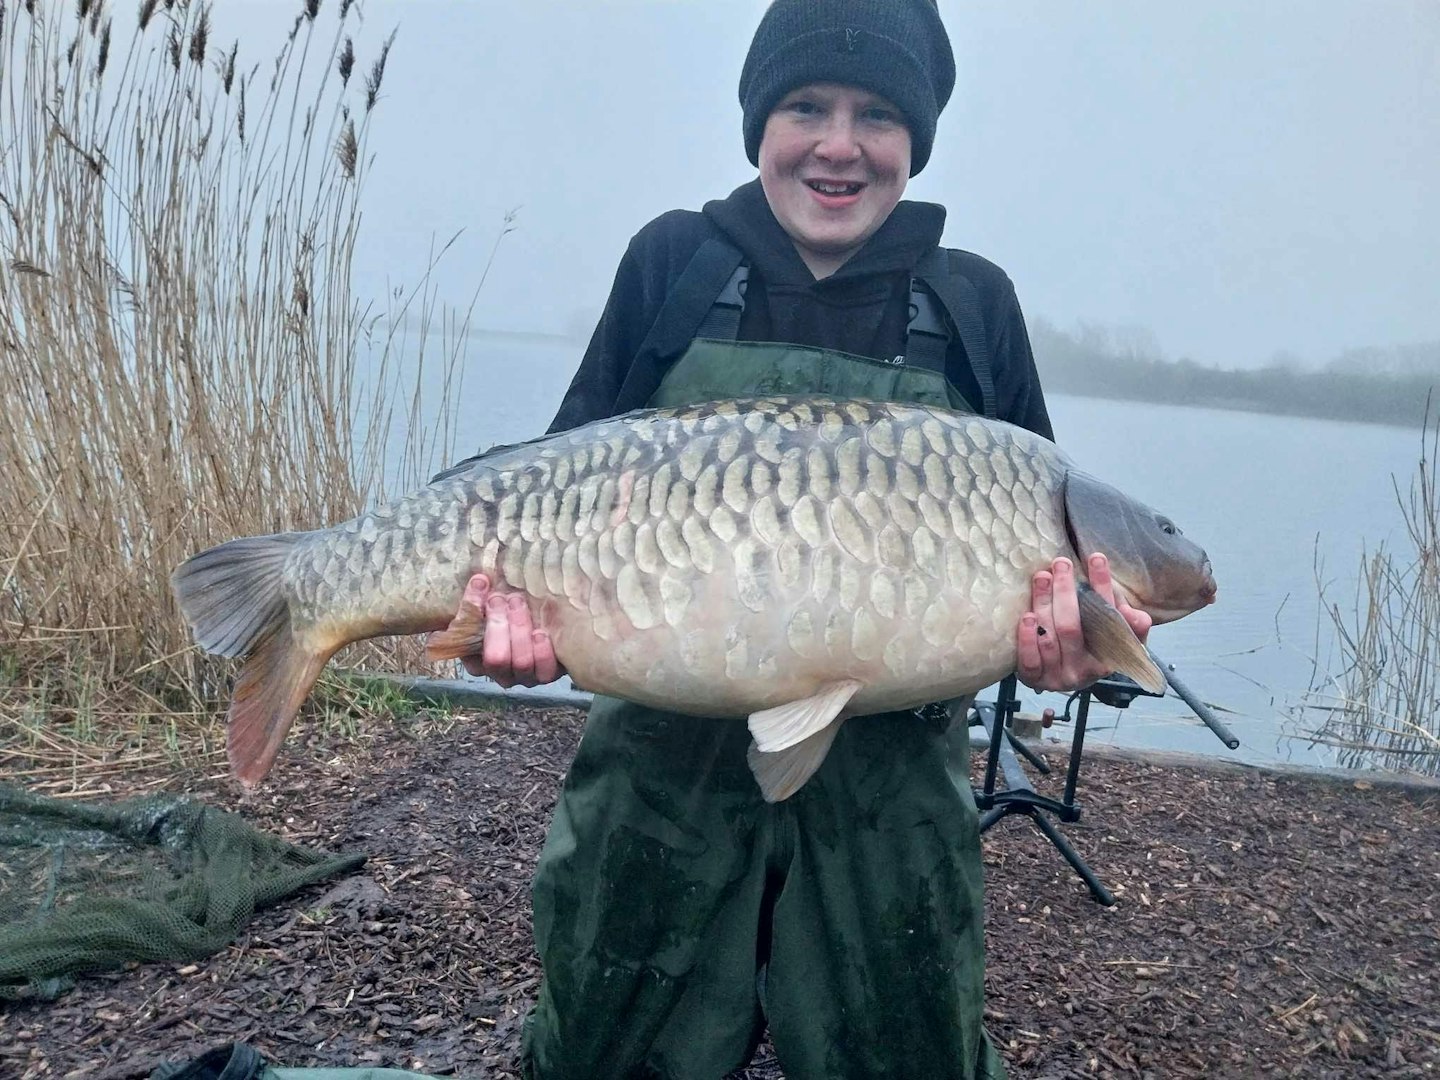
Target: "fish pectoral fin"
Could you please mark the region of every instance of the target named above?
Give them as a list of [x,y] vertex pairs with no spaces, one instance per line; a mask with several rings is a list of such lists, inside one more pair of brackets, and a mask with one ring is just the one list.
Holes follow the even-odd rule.
[[480,608],[466,600],[462,600],[456,615],[445,629],[429,635],[426,645],[426,657],[429,662],[446,661],[480,653],[483,645],[486,621],[485,614]]
[[1081,583],[1078,590],[1079,612],[1086,649],[1094,656],[1109,665],[1111,670],[1127,676],[1151,693],[1164,693],[1167,685],[1165,677],[1134,633],[1122,614],[1085,583]]
[[774,753],[789,748],[822,730],[835,719],[862,685],[858,680],[846,679],[827,684],[811,696],[751,714],[749,718],[749,729],[759,750],[765,753]]
[[797,792],[822,764],[840,727],[844,722],[843,718],[835,720],[806,738],[782,750],[771,752],[762,751],[753,741],[747,752],[747,761],[767,803],[774,803],[785,800]]

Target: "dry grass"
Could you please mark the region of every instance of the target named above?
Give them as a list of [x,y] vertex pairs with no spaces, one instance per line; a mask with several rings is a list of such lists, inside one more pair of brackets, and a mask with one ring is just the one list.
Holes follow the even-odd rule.
[[1440,499],[1437,495],[1436,463],[1440,445],[1440,425],[1430,428],[1428,406],[1418,468],[1406,494],[1395,487],[1407,534],[1399,549],[1383,545],[1363,558],[1356,598],[1348,612],[1320,591],[1335,630],[1341,658],[1340,672],[1310,689],[1304,709],[1324,715],[1316,740],[1336,748],[1342,764],[1440,775]]
[[[350,291],[359,222],[358,202],[372,158],[368,144],[393,34],[358,61],[351,5],[300,4],[274,60],[258,62],[212,40],[207,6],[182,0],[113,12],[99,0],[65,4],[0,2],[0,396],[6,411],[0,434],[0,741],[55,740],[49,752],[102,742],[132,749],[139,733],[188,727],[210,714],[227,671],[193,649],[169,590],[168,575],[187,555],[234,536],[308,528],[351,517],[393,485],[412,487],[453,448],[448,397],[463,332],[449,333],[438,425],[420,421],[438,410],[418,393],[435,306],[429,278],[374,315]],[[408,338],[383,328],[420,324]]]

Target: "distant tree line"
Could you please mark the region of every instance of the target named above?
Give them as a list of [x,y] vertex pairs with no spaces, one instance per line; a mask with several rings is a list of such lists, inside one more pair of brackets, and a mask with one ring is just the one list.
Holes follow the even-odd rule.
[[1292,355],[1279,353],[1263,369],[1231,370],[1203,365],[1189,359],[1164,360],[1154,334],[1142,327],[1109,327],[1083,323],[1074,331],[1063,331],[1039,317],[1029,320],[1032,345],[1044,386],[1051,392],[1390,424],[1420,426],[1425,418],[1428,394],[1440,387],[1440,341],[1389,348],[1351,349],[1319,368],[1307,369]]

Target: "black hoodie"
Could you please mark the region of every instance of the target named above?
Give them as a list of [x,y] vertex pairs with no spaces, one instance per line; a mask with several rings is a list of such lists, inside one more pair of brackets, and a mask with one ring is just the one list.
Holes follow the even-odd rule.
[[[833,275],[817,281],[776,219],[757,179],[739,188],[726,199],[707,203],[702,213],[675,210],[654,220],[635,236],[622,259],[606,308],[550,430],[564,430],[613,415],[632,363],[674,283],[703,242],[719,233],[741,250],[751,273],[739,335],[741,340],[779,342],[837,350],[888,361],[904,353],[911,275],[918,260],[938,245],[946,218],[943,206],[902,200],[867,243]],[[1020,307],[1009,279],[998,267],[975,255],[960,252],[960,267],[979,292],[994,372],[999,418],[1053,438]],[[948,357],[947,376],[969,401],[979,402],[979,389],[958,340],[954,340]]]

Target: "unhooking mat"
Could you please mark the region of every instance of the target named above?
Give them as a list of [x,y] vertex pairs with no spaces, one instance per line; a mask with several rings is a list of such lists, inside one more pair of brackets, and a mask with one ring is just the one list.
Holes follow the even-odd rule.
[[232,941],[257,909],[270,905],[310,884],[359,868],[366,856],[307,850],[255,829],[238,816],[180,796],[145,797],[107,805],[39,796],[0,782],[0,1001],[24,998],[54,999],[73,986],[77,975],[145,961],[193,962],[213,954]]

